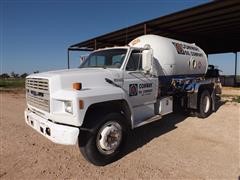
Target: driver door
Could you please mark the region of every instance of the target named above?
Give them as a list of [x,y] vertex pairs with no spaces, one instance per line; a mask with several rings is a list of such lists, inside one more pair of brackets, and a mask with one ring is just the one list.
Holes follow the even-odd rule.
[[129,102],[130,102],[133,109],[134,124],[138,124],[155,115],[154,104],[156,103],[158,90],[158,78],[154,77],[149,74],[145,74],[142,68],[142,55],[141,51],[137,50],[133,50],[131,53],[125,69],[124,76],[124,82],[123,87],[127,95]]

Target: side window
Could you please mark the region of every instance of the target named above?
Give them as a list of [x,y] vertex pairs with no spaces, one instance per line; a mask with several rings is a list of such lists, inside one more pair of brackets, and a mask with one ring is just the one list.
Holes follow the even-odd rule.
[[142,54],[139,52],[133,52],[135,51],[132,52],[127,64],[126,69],[128,71],[133,71],[142,70]]

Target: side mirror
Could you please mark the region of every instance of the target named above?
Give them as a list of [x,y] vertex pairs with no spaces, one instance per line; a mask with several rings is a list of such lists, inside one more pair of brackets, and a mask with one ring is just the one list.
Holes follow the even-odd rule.
[[152,58],[153,54],[151,49],[149,50],[143,50],[142,53],[142,67],[145,73],[149,73],[152,67]]
[[88,55],[84,55],[80,56],[80,60],[79,58],[80,62],[80,66],[82,63],[83,62],[87,59]]

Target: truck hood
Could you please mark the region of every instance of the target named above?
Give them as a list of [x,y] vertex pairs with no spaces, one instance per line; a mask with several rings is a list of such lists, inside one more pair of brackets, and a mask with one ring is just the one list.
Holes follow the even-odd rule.
[[63,89],[72,89],[72,84],[76,82],[82,83],[83,90],[85,89],[89,89],[96,88],[104,86],[113,86],[107,82],[106,83],[106,78],[111,80],[114,81],[116,80],[116,84],[120,85],[121,81],[118,80],[122,78],[122,71],[119,69],[115,69],[93,68],[81,68],[79,69],[66,69],[62,70],[45,72],[43,73],[33,74],[27,77],[28,78],[41,78],[48,79],[49,81],[49,88],[51,92],[58,91],[56,90]]

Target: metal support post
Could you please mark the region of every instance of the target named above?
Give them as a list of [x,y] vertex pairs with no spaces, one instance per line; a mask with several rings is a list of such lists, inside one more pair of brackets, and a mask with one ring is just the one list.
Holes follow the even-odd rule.
[[68,69],[70,69],[70,61],[69,57],[70,59],[69,54],[69,48],[67,54],[68,58],[67,65]]

